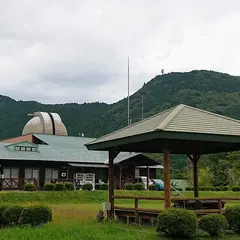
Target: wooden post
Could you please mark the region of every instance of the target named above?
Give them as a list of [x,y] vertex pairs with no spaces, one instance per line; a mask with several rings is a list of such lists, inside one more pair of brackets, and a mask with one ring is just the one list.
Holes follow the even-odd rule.
[[120,169],[119,176],[119,189],[122,190],[122,166],[120,163],[119,168]]
[[114,218],[114,198],[113,200],[114,192],[114,160],[115,158],[118,154],[118,152],[113,150],[110,150],[109,153],[109,163],[108,168],[109,172],[108,181],[109,179],[108,196],[108,200],[111,206],[111,210],[109,211],[108,212],[108,220],[113,220]]
[[138,224],[139,222],[138,208],[138,199],[135,199],[135,223]]
[[149,190],[149,180],[150,176],[149,171],[149,166],[147,166],[147,190]]
[[188,156],[191,161],[192,161],[193,165],[193,176],[194,192],[194,197],[199,197],[199,192],[198,177],[198,162],[200,158],[200,155],[196,154],[191,155],[193,156],[189,155]]
[[171,207],[171,195],[170,178],[170,170],[169,155],[169,151],[168,149],[164,149],[163,152],[163,156],[164,174],[164,189],[165,205],[165,209],[167,209]]

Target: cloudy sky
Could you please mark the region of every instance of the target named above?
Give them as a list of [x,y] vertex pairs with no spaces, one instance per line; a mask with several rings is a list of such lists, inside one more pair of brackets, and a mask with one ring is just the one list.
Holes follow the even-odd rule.
[[34,100],[46,103],[52,103],[102,101],[110,103],[119,100],[127,95],[127,57],[130,56],[130,88],[131,93],[142,87],[143,83],[148,81],[161,72],[162,67],[166,72],[179,71],[188,71],[194,69],[210,69],[240,76],[240,0],[234,0],[118,0],[4,0],[0,0],[0,94],[7,95],[18,100]]

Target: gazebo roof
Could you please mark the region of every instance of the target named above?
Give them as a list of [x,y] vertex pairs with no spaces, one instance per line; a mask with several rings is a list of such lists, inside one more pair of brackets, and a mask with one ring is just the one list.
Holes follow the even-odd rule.
[[[159,169],[160,168],[164,168],[161,166],[159,166],[161,164],[159,162],[148,157],[143,154],[139,153],[128,153],[130,152],[124,153],[123,152],[119,154],[118,155],[114,160],[114,164],[120,164],[124,166],[158,166]],[[109,161],[108,160],[104,163],[107,164],[108,164]]]
[[162,152],[163,148],[168,148],[173,153],[181,153],[190,154],[195,153],[202,154],[240,150],[240,121],[235,119],[216,114],[182,104],[175,107],[150,117],[119,130],[99,138],[94,141],[87,144],[86,145],[89,150],[107,150],[114,149],[119,151],[150,152]]

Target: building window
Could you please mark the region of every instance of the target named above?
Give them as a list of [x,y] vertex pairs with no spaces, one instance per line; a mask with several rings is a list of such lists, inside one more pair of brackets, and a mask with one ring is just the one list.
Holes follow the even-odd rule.
[[29,151],[33,152],[37,152],[37,147],[31,147],[19,146],[15,146],[15,151],[26,151],[31,152]]
[[31,150],[33,152],[37,152],[37,148],[36,147],[32,147]]

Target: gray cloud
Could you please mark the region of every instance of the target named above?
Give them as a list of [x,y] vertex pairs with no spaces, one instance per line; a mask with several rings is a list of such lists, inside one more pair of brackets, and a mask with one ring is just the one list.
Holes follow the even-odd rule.
[[8,95],[16,99],[35,100],[46,103],[98,101],[113,102],[125,97],[127,92],[127,57],[130,56],[130,68],[131,92],[136,91],[147,81],[159,73],[163,67],[166,72],[177,71],[185,71],[195,69],[211,69],[239,75],[239,65],[238,57],[240,53],[238,46],[240,38],[240,2],[232,0],[228,1],[222,0],[203,1],[185,0],[179,1],[175,0],[163,1],[156,0],[110,1],[93,0],[79,1],[75,0],[67,1],[63,0],[41,1],[21,0],[1,0],[0,5],[0,84],[1,94]]

